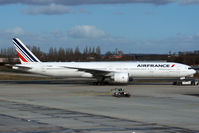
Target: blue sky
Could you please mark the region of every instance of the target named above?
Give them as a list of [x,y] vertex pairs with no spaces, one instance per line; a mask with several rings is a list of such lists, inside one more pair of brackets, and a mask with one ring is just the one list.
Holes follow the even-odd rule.
[[47,51],[49,47],[56,47],[73,48],[78,46],[82,49],[87,46],[100,46],[103,52],[117,48],[122,50],[126,53],[163,53],[183,51],[199,50],[199,0],[0,0],[0,48],[12,47],[12,43],[11,39],[14,37],[18,37],[26,44],[40,46],[43,51]]

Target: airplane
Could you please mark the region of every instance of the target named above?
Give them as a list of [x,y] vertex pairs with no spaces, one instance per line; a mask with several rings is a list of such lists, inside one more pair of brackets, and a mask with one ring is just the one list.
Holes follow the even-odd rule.
[[135,78],[168,78],[183,79],[193,75],[197,72],[192,67],[187,65],[173,62],[152,62],[126,61],[120,62],[122,61],[112,62],[41,62],[23,43],[17,38],[13,38],[13,42],[20,60],[21,64],[17,64],[12,68],[14,69],[42,75],[65,78],[93,78],[97,79],[97,84],[103,84],[106,80],[110,81],[114,83],[128,83]]

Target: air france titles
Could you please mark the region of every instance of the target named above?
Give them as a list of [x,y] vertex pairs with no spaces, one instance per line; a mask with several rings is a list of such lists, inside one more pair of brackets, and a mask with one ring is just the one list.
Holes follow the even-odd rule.
[[138,64],[137,67],[151,67],[164,68],[169,68],[171,66],[168,64]]

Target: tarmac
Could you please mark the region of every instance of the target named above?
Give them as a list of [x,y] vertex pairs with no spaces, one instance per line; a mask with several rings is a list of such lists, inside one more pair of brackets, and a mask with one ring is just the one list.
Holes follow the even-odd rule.
[[[70,133],[199,133],[199,86],[175,86],[170,83],[172,82],[159,82],[153,83],[148,82],[132,83],[128,85],[111,85],[97,86],[89,84],[83,80],[78,80],[69,79],[65,80],[54,80],[32,81],[0,81],[0,132],[7,133]],[[110,89],[121,87],[125,89],[133,95],[129,98],[117,98],[111,96]]]

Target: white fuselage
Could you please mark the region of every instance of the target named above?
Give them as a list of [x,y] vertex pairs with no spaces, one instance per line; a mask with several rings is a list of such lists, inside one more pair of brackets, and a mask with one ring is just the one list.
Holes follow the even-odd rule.
[[50,76],[59,77],[73,77],[77,78],[81,77],[86,78],[96,78],[99,82],[103,82],[106,79],[110,79],[117,83],[127,83],[134,78],[180,78],[193,75],[197,72],[189,66],[182,64],[170,62],[45,62],[41,62],[23,43],[17,38],[13,38],[13,43],[15,47],[21,63],[14,66],[13,65],[13,69],[16,69],[34,73]]
[[22,66],[32,68],[26,70],[29,72],[50,76],[61,77],[79,77],[90,78],[95,77],[90,73],[77,70],[79,69],[75,69],[67,68],[68,67],[77,68],[81,68],[97,70],[109,71],[113,73],[128,73],[130,78],[179,78],[183,77],[190,76],[196,73],[196,71],[192,69],[190,69],[190,66],[178,63],[168,62],[59,62],[38,62],[40,63],[35,63],[19,64],[15,66],[15,69],[17,69],[17,66]]

